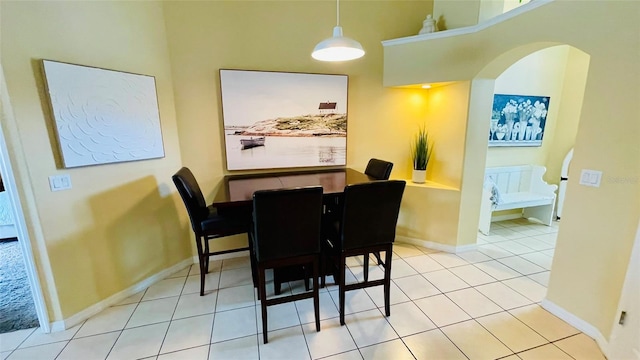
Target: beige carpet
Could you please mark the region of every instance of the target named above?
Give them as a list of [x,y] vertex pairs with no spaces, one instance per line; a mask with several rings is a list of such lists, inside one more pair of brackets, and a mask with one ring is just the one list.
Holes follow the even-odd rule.
[[21,251],[17,239],[9,240],[5,239],[0,241],[0,310],[0,333],[4,333],[22,329],[37,327],[39,325],[32,296],[29,285]]

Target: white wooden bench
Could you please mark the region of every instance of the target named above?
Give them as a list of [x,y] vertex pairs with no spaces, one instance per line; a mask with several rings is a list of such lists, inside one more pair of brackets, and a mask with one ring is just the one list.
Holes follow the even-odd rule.
[[547,169],[543,166],[533,165],[520,165],[518,166],[494,167],[486,168],[484,182],[479,224],[479,231],[485,235],[489,234],[491,222],[492,212],[497,211],[517,209],[523,209],[523,217],[536,219],[548,226],[552,224],[557,185],[546,183],[542,178]]

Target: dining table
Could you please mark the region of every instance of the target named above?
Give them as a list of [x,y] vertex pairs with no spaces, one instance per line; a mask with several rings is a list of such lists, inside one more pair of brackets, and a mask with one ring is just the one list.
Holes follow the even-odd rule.
[[213,200],[213,205],[221,210],[232,207],[239,207],[246,208],[252,205],[254,191],[311,186],[322,186],[325,198],[339,195],[343,193],[345,186],[354,184],[370,182],[376,180],[361,172],[351,168],[333,169],[322,169],[291,172],[276,172],[253,174],[229,175],[225,176]]
[[[250,220],[252,213],[254,192],[260,190],[271,190],[289,188],[313,186],[323,186],[323,221],[334,221],[335,211],[342,205],[340,199],[347,185],[371,182],[377,180],[361,172],[350,168],[332,168],[290,172],[275,172],[251,174],[228,175],[224,177],[222,182],[215,195],[212,205],[217,208],[218,213],[225,216],[243,217]],[[300,272],[300,269],[293,268],[278,272],[276,277],[283,281],[298,280],[306,277],[305,272]],[[254,287],[257,283],[255,268],[255,259],[253,255],[253,243],[249,241]],[[276,285],[275,293],[279,294],[279,285]]]

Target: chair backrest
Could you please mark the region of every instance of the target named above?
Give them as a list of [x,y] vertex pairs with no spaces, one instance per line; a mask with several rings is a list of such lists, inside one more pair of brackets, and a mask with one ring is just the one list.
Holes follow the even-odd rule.
[[373,245],[389,243],[394,242],[397,221],[401,202],[406,182],[402,180],[388,180],[349,185],[344,190],[344,208],[340,232],[343,249],[355,249]]
[[201,227],[201,221],[207,216],[208,212],[204,196],[192,172],[187,167],[183,167],[171,177],[179,192],[188,212],[194,232],[200,233]]
[[323,187],[317,186],[287,189],[267,190],[256,191],[253,196],[253,202],[254,250],[258,261],[281,259],[295,256],[312,254],[320,252],[320,236]]
[[388,180],[390,176],[393,167],[393,163],[386,161],[378,159],[373,158],[369,160],[369,161],[365,170],[365,174],[366,174],[373,178],[377,180]]

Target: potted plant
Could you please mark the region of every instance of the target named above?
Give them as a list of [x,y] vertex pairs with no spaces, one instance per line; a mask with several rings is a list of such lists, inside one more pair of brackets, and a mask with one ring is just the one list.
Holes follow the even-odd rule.
[[426,170],[429,159],[431,155],[431,149],[428,140],[428,132],[424,126],[418,130],[418,131],[414,138],[413,142],[411,146],[411,150],[413,161],[413,170],[412,181],[415,183],[425,183],[426,175]]

